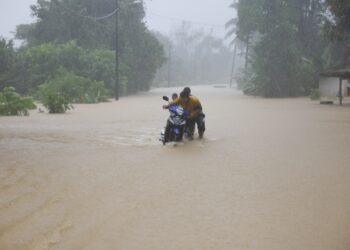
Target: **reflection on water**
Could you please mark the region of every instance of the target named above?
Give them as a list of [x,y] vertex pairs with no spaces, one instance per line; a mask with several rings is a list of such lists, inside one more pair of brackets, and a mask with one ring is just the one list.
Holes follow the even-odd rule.
[[118,101],[96,105],[76,105],[74,110],[64,115],[52,115],[34,112],[28,117],[0,117],[0,249],[225,249],[349,249],[350,197],[349,193],[350,163],[350,121],[348,108],[320,106],[305,99],[278,99],[268,100],[246,97],[229,88],[194,87],[192,92],[201,99],[207,116],[207,131],[204,139],[163,147],[159,140],[159,134],[165,123],[168,113],[161,109],[161,96],[170,94],[181,89],[158,89],[146,94],[122,99]]

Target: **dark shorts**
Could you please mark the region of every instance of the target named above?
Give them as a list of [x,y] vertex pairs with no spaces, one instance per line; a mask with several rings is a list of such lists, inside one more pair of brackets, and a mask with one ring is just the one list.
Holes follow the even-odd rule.
[[195,131],[195,124],[197,124],[198,133],[203,134],[205,130],[205,116],[204,114],[200,114],[199,116],[194,119],[188,120],[186,126],[188,131],[192,137]]

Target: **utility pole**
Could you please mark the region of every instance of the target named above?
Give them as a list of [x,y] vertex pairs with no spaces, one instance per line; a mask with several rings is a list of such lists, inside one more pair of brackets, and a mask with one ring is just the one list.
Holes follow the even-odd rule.
[[115,40],[116,38],[115,45],[115,99],[118,100],[119,100],[119,55],[120,57],[119,50],[119,19],[119,7],[118,0],[115,0],[116,8],[116,12],[115,16],[116,20],[115,26],[116,24],[116,35]]
[[234,48],[232,63],[232,66],[230,80],[230,88],[232,88],[233,81],[235,70],[236,55],[237,53],[237,46],[235,43]]
[[342,91],[343,89],[342,84],[342,80],[343,80],[340,76],[339,81],[339,99],[340,105],[343,105],[343,95]]
[[249,57],[249,52],[250,46],[249,48],[250,43],[249,45],[250,41],[250,31],[247,36],[246,45],[245,63],[245,67],[244,71],[246,75],[248,71],[248,65],[249,61],[248,63]]
[[168,59],[168,87],[170,87],[171,70],[171,45],[169,44]]

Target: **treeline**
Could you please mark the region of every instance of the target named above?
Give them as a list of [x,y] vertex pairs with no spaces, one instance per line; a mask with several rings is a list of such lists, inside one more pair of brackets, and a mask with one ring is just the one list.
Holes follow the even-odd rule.
[[163,66],[158,72],[154,81],[155,86],[168,86],[206,84],[225,83],[229,82],[229,75],[231,64],[231,53],[228,46],[224,44],[223,40],[213,36],[211,32],[206,32],[202,30],[193,28],[190,24],[184,22],[173,30],[170,35],[166,35],[157,33],[156,35],[158,39],[163,45],[167,59],[166,63]]
[[[52,84],[62,82],[60,79],[83,77],[91,88],[101,88],[108,95],[113,93],[115,82],[116,21],[112,11],[116,9],[115,0],[38,0],[36,4],[31,6],[32,14],[37,20],[31,24],[18,25],[15,38],[23,41],[23,45],[19,48],[14,48],[13,42],[4,38],[0,40],[0,90],[7,86],[13,86],[19,93],[35,95],[43,84]],[[143,20],[145,13],[142,1],[119,0],[119,41],[120,78],[122,94],[131,94],[149,89],[157,70],[165,61],[165,57],[163,47],[158,41],[154,34],[149,31]],[[86,95],[89,87],[75,86]],[[89,99],[81,96],[81,100]]]
[[343,55],[348,54],[346,45],[350,43],[350,2],[339,0],[299,0],[295,1],[275,0],[235,0],[230,7],[237,9],[237,17],[229,21],[227,25],[230,29],[229,34],[235,36],[233,43],[237,50],[245,53],[246,62],[244,70],[238,78],[240,86],[246,94],[260,95],[267,97],[276,97],[308,95],[313,88],[317,88],[318,74],[325,69],[344,66]]

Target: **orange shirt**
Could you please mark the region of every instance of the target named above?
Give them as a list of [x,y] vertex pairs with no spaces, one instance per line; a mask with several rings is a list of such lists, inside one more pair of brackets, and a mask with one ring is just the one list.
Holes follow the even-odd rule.
[[[193,112],[197,110],[201,110],[202,108],[201,104],[198,98],[194,96],[189,96],[189,98],[188,102],[183,102],[185,101],[180,98],[182,97],[178,97],[174,102],[174,104],[178,104],[180,105],[191,114]],[[200,115],[203,112],[199,112]]]

